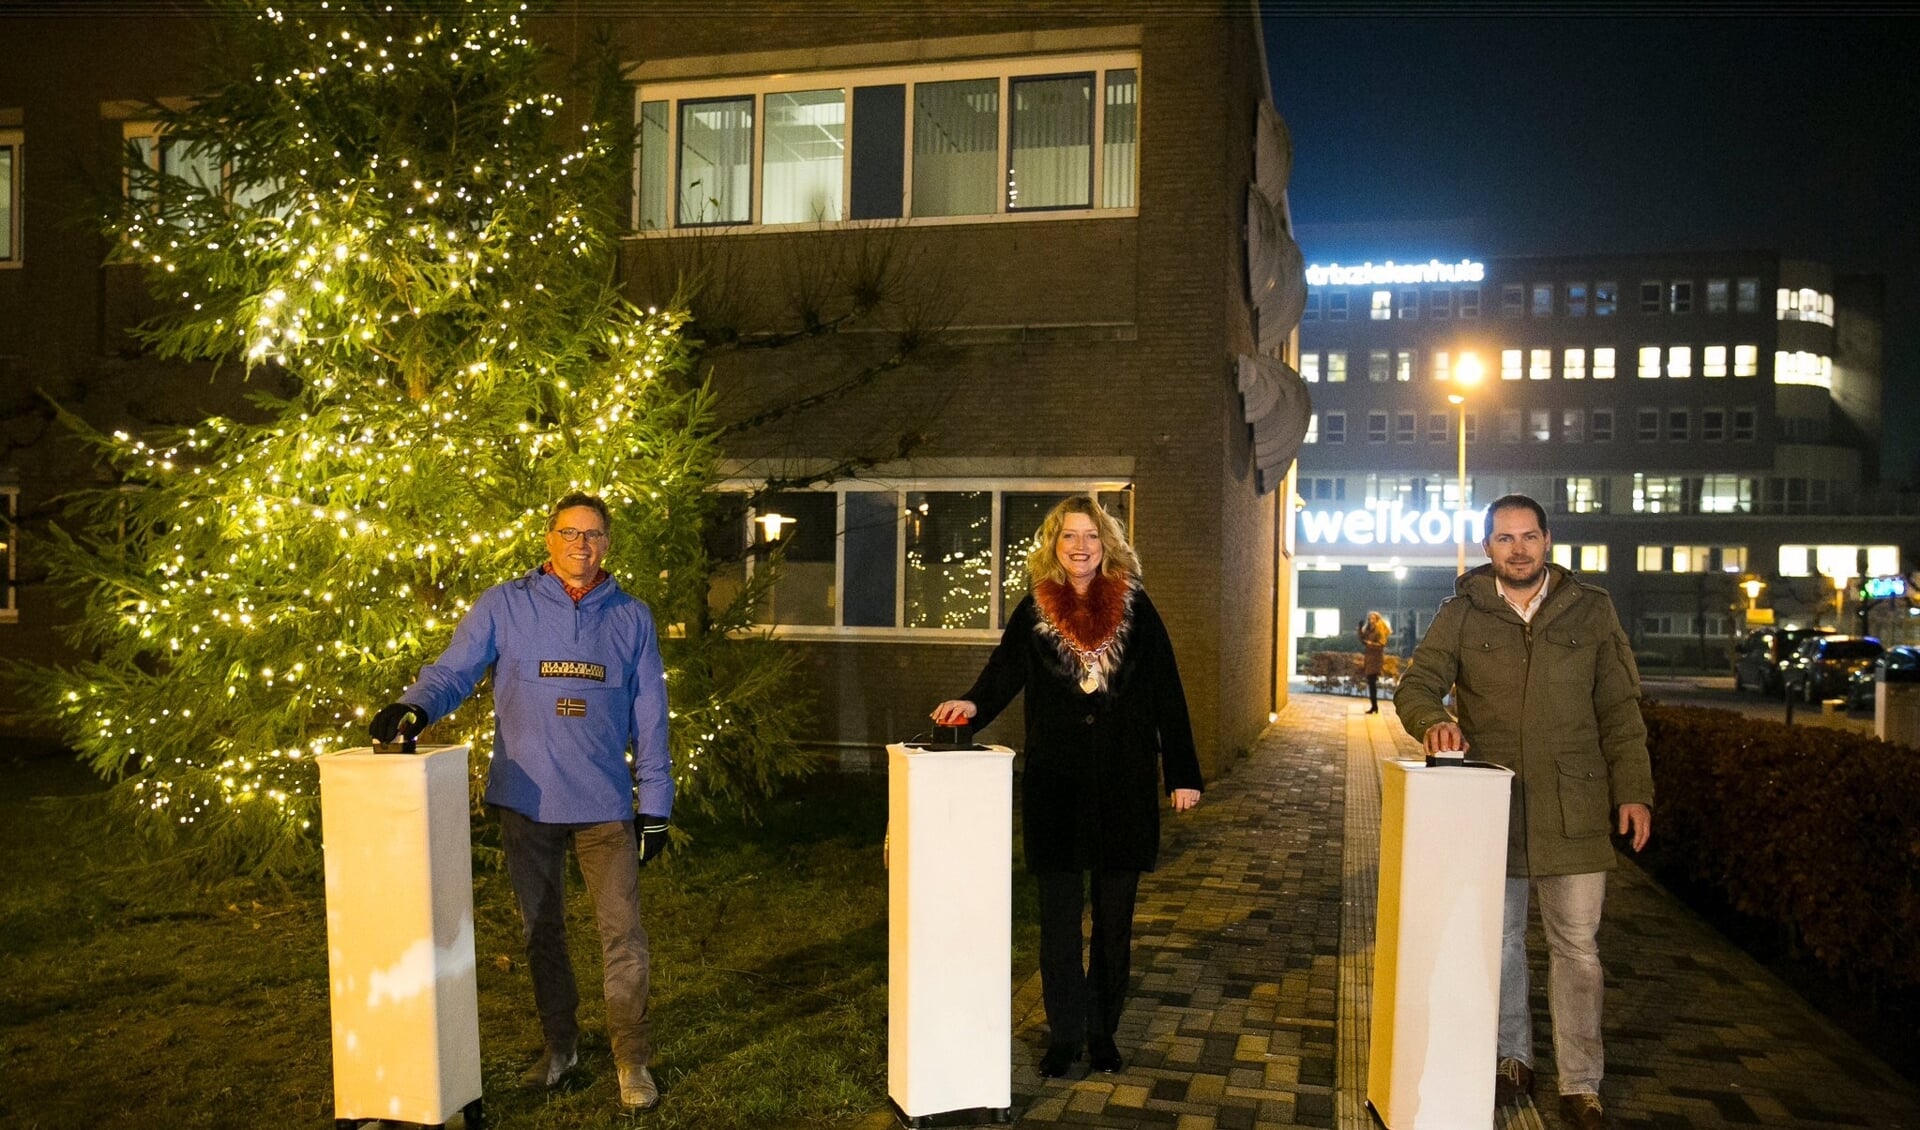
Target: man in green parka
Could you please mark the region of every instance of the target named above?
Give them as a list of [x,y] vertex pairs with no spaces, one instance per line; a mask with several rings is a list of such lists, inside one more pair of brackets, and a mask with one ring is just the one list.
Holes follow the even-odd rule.
[[[1578,1130],[1597,1130],[1605,1124],[1599,1089],[1604,1067],[1601,1023],[1604,986],[1596,939],[1605,893],[1605,873],[1616,864],[1609,831],[1618,831],[1638,852],[1652,833],[1652,781],[1632,650],[1608,594],[1549,561],[1551,546],[1545,511],[1534,499],[1516,493],[1493,501],[1486,510],[1483,548],[1491,560],[1457,578],[1456,595],[1441,604],[1393,698],[1402,726],[1431,753],[1463,753],[1513,769],[1502,949],[1496,1098],[1508,1103],[1531,1091],[1533,1072],[1525,933],[1530,895],[1538,901],[1549,950],[1549,998],[1563,1117]],[[1442,700],[1454,694],[1454,714]]]

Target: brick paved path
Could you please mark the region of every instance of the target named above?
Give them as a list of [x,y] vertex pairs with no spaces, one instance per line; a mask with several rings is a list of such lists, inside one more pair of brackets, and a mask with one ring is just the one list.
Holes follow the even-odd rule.
[[[1368,717],[1355,699],[1297,693],[1281,720],[1190,817],[1171,820],[1160,870],[1143,879],[1134,950],[1135,992],[1117,1039],[1128,1065],[1120,1075],[1044,1081],[1033,1070],[1046,1039],[1036,976],[1015,989],[1014,1099],[1023,1126],[1264,1130],[1298,1127],[1359,1130],[1372,1124],[1363,1104],[1380,758],[1414,751],[1390,711]],[[1776,1126],[1920,1129],[1920,1090],[1900,1079],[1632,867],[1622,867],[1611,880],[1601,946],[1608,974],[1606,1099],[1617,1130]],[[1489,1117],[1489,1130],[1559,1130],[1537,924],[1534,943],[1540,1109],[1524,1104]]]

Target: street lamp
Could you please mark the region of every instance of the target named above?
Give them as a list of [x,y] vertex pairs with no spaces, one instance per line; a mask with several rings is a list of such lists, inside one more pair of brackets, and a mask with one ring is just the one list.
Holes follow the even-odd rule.
[[[1467,491],[1466,457],[1467,453],[1466,414],[1466,397],[1463,391],[1449,394],[1447,400],[1458,408],[1458,505],[1464,510],[1470,509]],[[1476,353],[1469,351],[1463,353],[1455,370],[1455,385],[1463,390],[1477,384],[1482,378],[1484,370]],[[1457,576],[1466,572],[1466,551],[1464,538],[1456,535]]]

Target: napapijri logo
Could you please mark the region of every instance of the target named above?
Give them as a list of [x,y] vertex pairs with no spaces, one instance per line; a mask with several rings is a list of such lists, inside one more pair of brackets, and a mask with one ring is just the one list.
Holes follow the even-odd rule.
[[604,665],[589,662],[577,661],[548,660],[539,662],[539,675],[543,678],[583,678],[601,682],[606,682],[606,669]]
[[585,717],[587,712],[587,705],[585,700],[576,698],[559,698],[556,703],[556,715],[563,717]]

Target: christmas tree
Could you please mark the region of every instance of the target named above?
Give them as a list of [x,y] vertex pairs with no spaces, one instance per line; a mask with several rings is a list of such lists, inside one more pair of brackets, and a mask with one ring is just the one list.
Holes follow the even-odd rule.
[[[47,547],[53,574],[81,592],[75,639],[90,659],[28,674],[68,736],[152,837],[217,869],[299,868],[314,858],[317,754],[366,743],[365,721],[443,647],[475,596],[539,561],[547,507],[569,489],[601,493],[615,512],[609,569],[653,608],[663,636],[683,804],[733,811],[806,765],[793,743],[788,659],[763,640],[732,638],[756,592],[711,611],[705,541],[719,454],[708,392],[692,379],[679,314],[637,309],[620,295],[614,269],[631,153],[630,97],[604,60],[567,84],[585,92],[578,106],[548,90],[557,61],[529,37],[518,9],[477,2],[335,2],[286,10],[261,5],[222,25],[214,69],[193,106],[158,114],[164,158],[130,152],[126,201],[112,222],[121,256],[142,266],[167,310],[139,331],[157,356],[246,368],[256,412],[161,435],[83,433],[115,481],[79,494]],[[473,744],[475,772],[484,772],[493,727],[485,690],[426,736]]]

